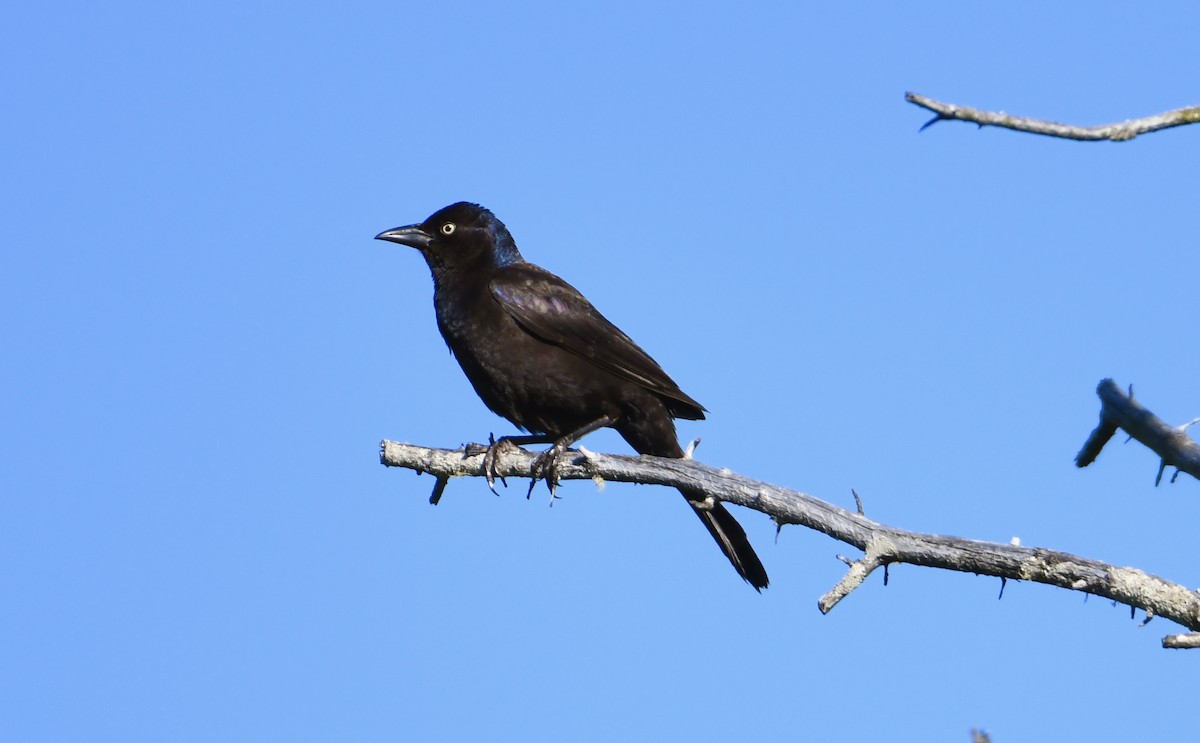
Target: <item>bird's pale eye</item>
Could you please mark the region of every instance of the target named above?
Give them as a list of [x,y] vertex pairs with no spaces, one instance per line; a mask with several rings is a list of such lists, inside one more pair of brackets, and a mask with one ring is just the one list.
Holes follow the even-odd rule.
[[445,235],[450,235],[454,233],[456,229],[456,225],[452,222],[445,222],[441,227],[441,232]]

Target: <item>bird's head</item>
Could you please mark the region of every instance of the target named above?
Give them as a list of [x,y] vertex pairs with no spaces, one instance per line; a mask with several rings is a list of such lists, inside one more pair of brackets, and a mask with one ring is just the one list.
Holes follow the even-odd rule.
[[436,276],[444,270],[505,265],[520,262],[522,258],[510,233],[503,223],[484,207],[469,202],[458,202],[436,212],[421,223],[388,230],[378,234],[375,238],[410,246],[420,250]]

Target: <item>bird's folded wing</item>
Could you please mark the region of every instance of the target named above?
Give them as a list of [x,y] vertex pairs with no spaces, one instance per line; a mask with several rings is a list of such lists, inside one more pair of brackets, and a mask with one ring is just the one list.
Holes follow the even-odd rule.
[[527,263],[507,266],[497,271],[490,282],[491,295],[527,332],[543,341],[559,346],[609,372],[639,384],[674,403],[668,405],[677,417],[696,419],[703,418],[704,407],[684,393],[650,356],[599,312],[580,292],[557,276],[536,266]]

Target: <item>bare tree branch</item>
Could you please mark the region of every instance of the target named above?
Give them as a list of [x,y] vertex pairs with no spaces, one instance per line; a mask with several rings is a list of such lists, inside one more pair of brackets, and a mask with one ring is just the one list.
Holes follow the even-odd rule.
[[[845,560],[851,568],[840,583],[819,600],[818,607],[825,614],[880,566],[902,563],[1043,583],[1107,598],[1171,620],[1192,631],[1200,631],[1200,593],[1133,568],[1119,567],[1057,551],[907,531],[877,522],[804,493],[743,477],[725,469],[715,469],[692,460],[606,455],[583,450],[560,459],[559,478],[645,483],[700,490],[719,500],[741,505],[770,515],[778,525],[795,524],[813,529],[865,551],[859,560]],[[381,463],[434,474],[439,484],[449,477],[482,476],[483,454],[383,441]],[[497,474],[507,477],[528,477],[535,454],[524,450],[505,450],[497,456]]]
[[922,131],[942,120],[958,120],[976,123],[980,126],[995,126],[1049,136],[1084,141],[1128,141],[1139,135],[1170,128],[1200,122],[1200,106],[1182,108],[1143,118],[1099,126],[1085,127],[1010,115],[1002,112],[990,112],[959,105],[940,102],[913,92],[907,92],[904,97],[911,103],[934,112],[936,116],[921,127]]
[[1177,649],[1190,649],[1200,647],[1200,633],[1187,633],[1172,635],[1163,638],[1163,647]]
[[1200,480],[1200,446],[1187,435],[1187,429],[1200,421],[1195,419],[1181,426],[1171,426],[1134,400],[1131,389],[1127,396],[1112,379],[1103,379],[1098,386],[1097,392],[1102,404],[1099,423],[1076,456],[1076,465],[1081,468],[1092,463],[1119,427],[1158,454],[1161,459],[1156,485],[1160,482],[1164,469],[1169,466],[1177,468],[1172,483],[1180,470]]

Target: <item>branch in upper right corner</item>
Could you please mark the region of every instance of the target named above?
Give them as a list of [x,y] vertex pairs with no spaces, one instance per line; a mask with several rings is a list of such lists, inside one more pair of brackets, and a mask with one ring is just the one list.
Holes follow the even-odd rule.
[[1003,112],[992,112],[954,104],[944,103],[913,92],[905,93],[906,101],[936,113],[935,117],[922,126],[921,131],[940,121],[947,120],[959,120],[975,123],[981,126],[994,126],[1043,135],[1080,141],[1128,141],[1142,134],[1200,122],[1200,106],[1186,107],[1147,117],[1111,124],[1087,127],[1010,115]]

